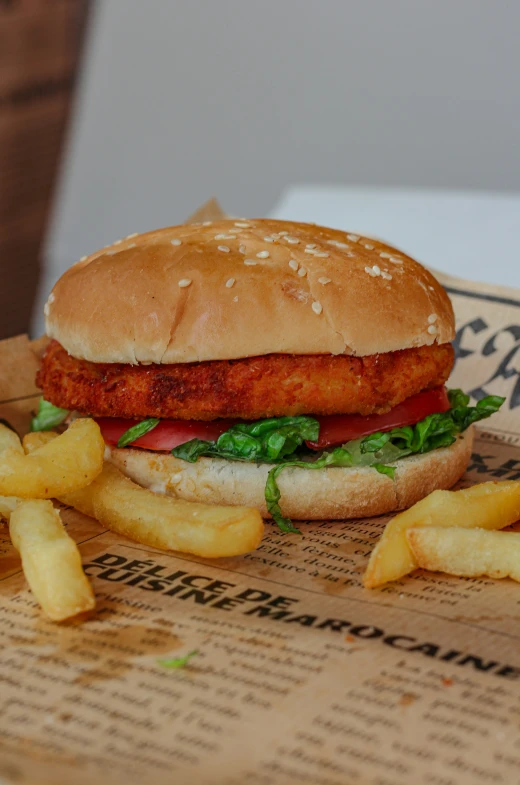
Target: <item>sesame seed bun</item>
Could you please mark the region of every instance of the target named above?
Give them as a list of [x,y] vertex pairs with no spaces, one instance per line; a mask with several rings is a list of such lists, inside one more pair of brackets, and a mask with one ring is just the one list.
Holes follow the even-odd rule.
[[[453,486],[463,474],[470,458],[473,440],[473,429],[469,428],[449,448],[440,448],[423,455],[412,456],[396,461],[395,481],[369,467],[355,468],[334,467],[311,471],[295,467],[285,469],[278,478],[283,514],[295,520],[339,520],[380,515],[407,508],[437,489],[447,489]],[[143,449],[112,449],[110,461],[141,486],[185,500],[215,504],[254,506],[268,518],[264,495],[264,488],[270,465],[234,462],[218,458],[201,458],[192,464],[167,454],[156,454]]]
[[232,359],[271,354],[345,354],[363,356],[449,341],[454,338],[454,317],[449,298],[435,278],[418,263],[398,250],[375,240],[314,225],[262,219],[250,219],[177,226],[126,238],[76,263],[57,282],[45,307],[47,335],[56,339],[74,357],[100,363],[176,363]]

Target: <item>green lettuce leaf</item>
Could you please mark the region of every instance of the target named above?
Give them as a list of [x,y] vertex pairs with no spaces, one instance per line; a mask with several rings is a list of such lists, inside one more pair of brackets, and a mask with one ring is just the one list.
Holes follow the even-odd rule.
[[220,436],[216,442],[194,439],[173,449],[173,456],[195,463],[200,456],[220,457],[233,460],[275,464],[269,471],[265,488],[266,506],[273,519],[283,532],[299,532],[289,519],[283,516],[279,502],[281,495],[276,479],[284,468],[297,467],[313,470],[336,466],[368,466],[393,479],[396,467],[391,465],[401,458],[414,454],[422,454],[441,447],[447,447],[454,443],[458,434],[464,431],[473,423],[489,417],[499,409],[505,399],[498,396],[489,396],[479,401],[474,407],[468,406],[470,398],[460,390],[449,390],[450,408],[447,412],[429,415],[416,424],[376,433],[349,442],[328,452],[312,453],[301,446],[307,441],[318,441],[320,424],[314,418],[305,416],[276,418],[234,426]]
[[55,406],[41,397],[39,401],[38,410],[36,416],[32,418],[30,428],[31,432],[40,431],[48,431],[64,422],[70,411]]
[[117,443],[117,448],[123,448],[134,442],[139,438],[154,429],[159,424],[160,420],[157,418],[150,418],[136,424],[123,433]]
[[315,441],[319,435],[319,422],[313,418],[305,416],[272,418],[251,423],[242,423],[233,426],[221,435],[216,442],[194,439],[177,447],[172,451],[175,456],[194,463],[202,455],[211,455],[235,460],[272,463],[285,459],[306,441]]
[[396,467],[390,465],[386,465],[381,463],[374,463],[372,467],[378,471],[378,472],[383,474],[389,477],[393,480],[395,476]]
[[194,650],[185,655],[173,658],[161,659],[157,660],[158,664],[165,668],[170,669],[181,669],[187,666],[191,659],[199,653],[199,650]]
[[[470,425],[495,413],[506,399],[498,396],[489,396],[477,402],[475,407],[468,406],[469,397],[460,390],[449,390],[448,395],[451,407],[447,412],[429,415],[414,426],[407,426],[369,435],[360,440],[359,449],[362,454],[377,454],[381,461],[394,461],[408,455],[425,453],[437,448],[449,446],[455,442],[457,435],[467,429]],[[347,446],[351,450],[354,443],[350,442]]]
[[320,457],[313,461],[292,460],[288,460],[275,466],[269,471],[265,488],[265,498],[268,511],[273,519],[281,530],[287,533],[289,532],[301,534],[301,531],[295,527],[289,519],[283,516],[279,504],[281,494],[277,482],[277,478],[281,471],[288,467],[299,467],[311,470],[321,469],[330,466],[353,466],[352,457],[348,451],[339,447],[328,453],[322,453]]

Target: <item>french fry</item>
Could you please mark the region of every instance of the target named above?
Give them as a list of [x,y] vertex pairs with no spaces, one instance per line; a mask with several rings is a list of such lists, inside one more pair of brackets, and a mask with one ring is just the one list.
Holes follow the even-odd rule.
[[[91,485],[74,492],[60,496],[59,501],[92,518],[97,518],[96,509],[94,505],[94,490],[101,494],[106,482],[107,472],[107,463],[105,462],[102,472],[98,477],[98,482],[95,490]],[[107,524],[102,521],[98,517],[98,520],[109,528]]]
[[44,446],[58,437],[61,434],[51,431],[37,431],[28,433],[23,437],[22,442],[23,449],[26,455],[38,449]]
[[[111,530],[147,545],[165,550],[174,550],[211,558],[239,555],[255,549],[262,539],[264,524],[258,511],[250,508],[213,506],[188,502],[157,494],[140,487],[122,474],[117,468],[105,462],[102,473],[86,488],[58,497],[62,502],[97,520]],[[24,437],[24,447],[27,452],[33,452],[58,436],[52,432],[35,432]]]
[[98,520],[112,531],[146,545],[160,549],[189,553],[208,558],[214,558],[239,555],[254,550],[261,542],[264,526],[260,513],[255,509],[244,507],[226,507],[189,502],[154,493],[137,485],[109,463],[105,463],[102,473],[87,488],[58,497],[61,501]]
[[[0,423],[0,453],[9,448],[13,449],[17,453],[21,455],[24,454],[24,449],[18,435],[11,429]],[[15,509],[20,500],[17,496],[0,496],[0,517],[9,522],[11,514]]]
[[0,453],[10,448],[18,454],[23,455],[23,451],[20,439],[16,433],[2,423],[0,423]]
[[406,531],[411,528],[432,526],[447,527],[479,528],[492,530],[504,528],[520,518],[520,482],[516,481],[482,483],[460,491],[435,491],[409,509],[395,516],[387,525],[380,539],[372,552],[367,568],[363,577],[363,583],[366,588],[374,588],[390,581],[397,580],[415,569],[417,564],[406,538]]
[[0,496],[0,517],[5,519],[5,520],[9,521],[11,515],[14,511],[21,499],[15,497]]
[[24,573],[31,590],[47,616],[54,621],[62,621],[95,608],[95,600],[91,585],[83,572],[80,553],[75,543],[67,534],[61,522],[60,516],[50,501],[38,500],[20,502],[10,516],[10,534],[13,545],[20,554]]
[[418,566],[425,569],[465,577],[487,576],[491,578],[504,578],[509,577],[520,583],[520,534],[515,532],[505,532],[476,529],[429,527],[409,529],[406,533],[408,542]]
[[0,452],[0,495],[37,499],[48,499],[86,486],[102,471],[105,445],[98,426],[93,420],[86,418],[75,420],[64,433],[51,440],[32,453],[25,455],[20,444],[21,453],[16,451],[15,447],[9,446]]

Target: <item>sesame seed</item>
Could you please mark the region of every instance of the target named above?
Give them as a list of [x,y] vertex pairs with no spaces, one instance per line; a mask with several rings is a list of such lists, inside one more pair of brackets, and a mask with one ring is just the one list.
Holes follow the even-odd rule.
[[429,334],[434,335],[437,333],[437,329],[436,325],[433,325],[433,324],[429,326],[427,331],[428,331]]
[[364,244],[364,247],[369,250],[373,250],[374,248],[375,247],[371,244]]
[[170,241],[172,245],[176,246],[180,246],[182,242],[180,239],[176,238],[175,238]]
[[306,249],[314,249],[316,248],[316,244],[306,244]]
[[285,238],[288,243],[291,244],[299,244],[300,242],[300,240],[298,238],[290,236],[286,236]]
[[430,285],[428,286],[429,290],[434,291],[434,287]]
[[244,245],[240,245],[239,247],[239,251],[241,254],[245,254],[246,252],[246,246]]
[[302,277],[306,276],[307,272],[307,271],[304,267],[300,267],[298,270],[297,274],[301,277]]
[[435,313],[433,313],[428,316],[428,320],[427,320],[429,324],[433,324],[437,321],[438,317],[439,316]]
[[228,234],[223,233],[216,235],[214,239],[220,240],[221,239],[236,239],[236,235],[232,234]]
[[321,258],[327,258],[329,257],[329,253],[325,252],[319,252],[315,253],[315,256]]
[[401,258],[392,256],[388,258],[390,262],[398,265],[402,265],[403,264],[403,260]]
[[351,247],[348,244],[344,243],[334,240],[328,240],[327,243],[334,246],[339,249],[343,249],[347,250]]
[[371,267],[366,266],[365,269],[364,267],[366,273],[370,275],[371,277],[375,277],[376,275],[376,274]]
[[88,257],[85,255],[86,256],[82,256],[79,261],[81,262],[85,261]]
[[296,260],[292,259],[289,262],[289,267],[294,270],[297,271],[299,266],[299,264]]
[[316,301],[314,301],[311,306],[313,311],[318,315],[322,313],[323,308],[320,302]]
[[257,265],[257,264],[256,260],[252,259],[245,259],[244,262],[245,265],[252,266]]
[[202,226],[208,226],[212,225],[213,222],[211,221],[204,221],[202,224]]
[[115,241],[114,241],[113,245],[118,245],[122,243],[122,241],[123,240],[119,239]]
[[347,238],[351,241],[353,242],[357,242],[360,238],[360,236],[353,234],[347,234]]
[[256,254],[257,258],[264,259],[269,258],[270,255],[268,251],[264,250],[262,251],[261,251]]
[[290,233],[289,232],[285,230],[278,232],[279,236],[286,236]]
[[235,279],[233,278],[231,278],[227,280],[225,285],[226,285],[227,288],[231,288],[234,284],[235,283]]
[[246,222],[237,222],[239,221],[235,222],[234,221],[234,225],[240,228],[249,228],[250,226],[250,224]]
[[317,252],[315,248],[305,248],[304,251],[305,253],[313,255],[317,254]]
[[270,237],[271,236],[267,236],[263,238],[265,242],[272,243],[274,242],[274,238]]
[[126,239],[131,239],[137,236],[138,234],[139,233],[135,232],[128,235],[127,235]]
[[382,271],[381,274],[382,277],[387,280],[392,280],[392,275],[386,271]]
[[318,280],[319,283],[323,285],[325,285],[331,282],[331,279],[327,277],[320,277]]
[[228,246],[220,245],[218,246],[218,250],[224,253],[229,253],[230,250]]
[[392,254],[385,252],[380,252],[380,254],[379,254],[381,258],[391,259],[392,258]]
[[44,315],[47,316],[48,316],[50,311],[48,302],[44,306]]
[[233,297],[233,302],[236,302],[234,303],[238,302],[238,296],[234,296],[236,297]]
[[50,305],[54,302],[55,298],[55,295],[52,291],[49,295],[47,303]]
[[179,279],[178,286],[181,288],[185,288],[191,285],[192,281],[191,279],[181,279],[180,281]]
[[381,271],[378,265],[373,265],[373,267],[372,268],[376,276],[381,275]]

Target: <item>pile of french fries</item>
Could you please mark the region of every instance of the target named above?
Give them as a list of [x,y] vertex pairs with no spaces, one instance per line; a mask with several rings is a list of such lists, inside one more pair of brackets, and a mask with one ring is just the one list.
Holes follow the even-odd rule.
[[64,433],[38,432],[27,434],[21,441],[15,432],[0,423],[0,516],[8,521],[11,540],[21,557],[23,571],[31,590],[47,616],[54,621],[63,621],[92,610],[96,606],[93,590],[83,571],[78,547],[67,533],[50,499],[55,499],[95,518],[108,529],[148,546],[211,558],[239,555],[255,549],[262,539],[264,524],[259,512],[252,508],[215,506],[189,502],[156,494],[137,485],[104,460],[105,445],[98,425],[88,417],[73,421]]
[[365,588],[374,588],[399,579],[419,568],[465,577],[511,578],[520,582],[520,533],[498,531],[520,520],[520,481],[504,481],[482,483],[460,491],[435,491],[409,509],[395,516],[387,525],[371,556],[363,578]]

